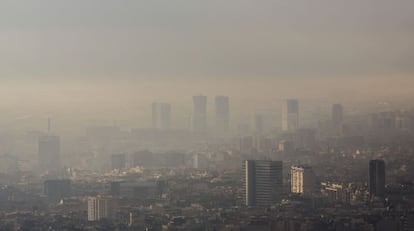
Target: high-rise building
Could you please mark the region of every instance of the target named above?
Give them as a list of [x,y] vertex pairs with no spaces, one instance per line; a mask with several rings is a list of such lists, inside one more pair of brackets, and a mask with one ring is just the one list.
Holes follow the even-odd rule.
[[369,163],[369,192],[371,196],[375,196],[380,197],[384,196],[385,192],[385,164],[384,160],[371,160]]
[[152,128],[156,129],[157,128],[159,127],[159,104],[154,102],[153,104],[152,102]]
[[342,133],[343,119],[343,108],[341,104],[334,104],[332,107],[332,124],[334,135],[339,135]]
[[204,96],[199,95],[201,96],[193,96],[193,130],[198,132],[202,132],[206,131],[207,127],[207,98],[208,97]]
[[122,153],[123,154],[113,154],[111,157],[111,165],[112,169],[122,169],[126,167],[126,155]]
[[343,108],[341,104],[333,104],[332,109],[332,120],[334,124],[341,124],[343,121]]
[[152,127],[156,129],[161,129],[166,130],[170,129],[171,125],[171,105],[167,103],[153,103],[152,106]]
[[254,118],[255,127],[255,131],[259,134],[262,134],[264,130],[264,116],[261,114],[256,114]]
[[38,147],[38,152],[39,170],[43,173],[47,172],[52,173],[59,173],[59,172],[61,168],[60,147],[60,138],[57,136],[43,136],[39,138]]
[[229,130],[230,113],[229,104],[229,97],[227,96],[216,96],[215,101],[215,106],[216,126],[216,130],[221,132],[225,132]]
[[243,162],[243,180],[244,204],[247,206],[268,207],[280,201],[283,190],[283,163],[280,161],[256,160],[247,160]]
[[106,196],[99,196],[95,197],[88,197],[88,221],[98,221],[102,219],[110,219],[114,218],[118,209],[118,203],[117,199],[112,197]]
[[167,103],[162,103],[160,106],[160,124],[161,124],[160,128],[166,130],[171,128],[171,105]]
[[299,126],[299,103],[297,99],[288,99],[284,101],[282,108],[282,130],[285,131],[291,132],[296,130]]
[[316,178],[314,173],[311,167],[309,166],[291,166],[291,192],[294,193],[304,195],[309,195],[315,192],[316,192]]

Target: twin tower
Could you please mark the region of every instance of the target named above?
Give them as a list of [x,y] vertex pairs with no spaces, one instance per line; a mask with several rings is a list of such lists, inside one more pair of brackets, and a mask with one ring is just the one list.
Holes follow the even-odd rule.
[[[204,132],[208,130],[207,117],[207,96],[199,95],[197,96],[193,96],[193,111],[191,119],[191,126],[193,131],[198,132]],[[228,96],[215,96],[215,130],[218,132],[228,132],[230,125],[230,104]],[[282,131],[294,131],[299,128],[299,103],[297,99],[288,99],[283,102],[282,109]],[[159,129],[170,129],[171,125],[171,105],[166,103],[152,103],[152,127]]]
[[[193,130],[197,132],[203,132],[207,130],[207,96],[193,96],[193,115],[192,122]],[[229,110],[230,105],[228,96],[215,96],[215,117],[216,121],[215,125],[216,131],[225,132],[229,130],[230,114],[230,108]]]
[[[193,131],[198,132],[206,132],[208,127],[207,122],[207,96],[200,95],[198,96],[193,96],[193,111],[191,121],[191,126]],[[226,132],[229,130],[230,116],[230,104],[228,96],[215,96],[215,127],[216,131],[221,132]],[[171,105],[167,103],[152,103],[152,128],[167,130],[171,128]]]

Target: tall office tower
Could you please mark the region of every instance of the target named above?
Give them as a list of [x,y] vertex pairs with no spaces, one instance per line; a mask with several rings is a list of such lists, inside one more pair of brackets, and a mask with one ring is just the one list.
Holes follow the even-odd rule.
[[154,102],[153,104],[152,102],[152,128],[156,129],[157,128],[159,127],[159,103]]
[[299,104],[297,99],[288,99],[283,103],[282,110],[282,130],[291,132],[296,130],[299,126]]
[[316,178],[314,173],[311,167],[309,166],[291,166],[291,192],[293,193],[305,195],[309,195],[317,191],[316,186]]
[[332,126],[334,134],[335,135],[339,135],[342,133],[343,117],[343,108],[341,104],[333,104],[332,109]]
[[124,169],[126,166],[126,155],[124,154],[113,154],[111,157],[111,165],[112,169]]
[[385,164],[384,160],[371,160],[369,163],[369,192],[371,196],[375,196],[380,197],[384,196],[385,192]]
[[230,111],[229,108],[229,97],[227,96],[216,96],[215,101],[215,106],[216,126],[216,130],[221,132],[225,132],[229,130]]
[[255,131],[260,134],[263,133],[264,129],[264,116],[261,114],[256,114],[255,117],[254,121],[255,125]]
[[243,182],[244,202],[246,206],[268,207],[280,201],[283,190],[283,163],[280,161],[256,160],[247,160],[243,162]]
[[39,138],[38,147],[38,152],[39,170],[43,173],[47,172],[52,173],[59,173],[59,172],[61,168],[60,149],[60,138],[57,136],[43,136]]
[[204,96],[199,95],[201,96],[193,96],[193,130],[195,131],[202,132],[206,131],[207,127],[207,108],[206,110],[207,104],[207,98],[208,97]]
[[156,129],[162,129],[166,130],[170,128],[171,122],[171,105],[167,103],[153,103],[152,106],[152,127]]
[[341,124],[343,121],[343,108],[341,104],[333,104],[332,109],[332,122],[335,124]]
[[110,197],[98,196],[96,197],[88,197],[88,221],[98,221],[102,219],[110,219],[114,218],[118,209],[118,202],[116,198]]
[[160,121],[160,128],[166,130],[170,129],[171,125],[171,105],[167,103],[161,103],[160,106],[160,113],[159,117]]

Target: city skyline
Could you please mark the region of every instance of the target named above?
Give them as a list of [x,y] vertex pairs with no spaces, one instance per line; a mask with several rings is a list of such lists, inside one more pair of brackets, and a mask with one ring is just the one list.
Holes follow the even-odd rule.
[[202,1],[182,0],[121,0],[38,0],[34,1],[0,0],[0,230],[120,230],[175,231],[180,230],[219,231],[406,231],[414,229],[414,0],[368,0],[360,1],[302,0],[291,1],[211,0]]

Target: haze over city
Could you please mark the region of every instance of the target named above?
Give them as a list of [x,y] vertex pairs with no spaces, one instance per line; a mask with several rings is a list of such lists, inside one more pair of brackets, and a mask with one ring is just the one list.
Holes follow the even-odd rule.
[[0,0],[0,230],[275,230],[279,231],[330,230],[404,231],[414,229],[414,87],[414,0],[372,0],[358,1],[306,0],[281,1],[217,0],[198,1],[178,0],[122,0],[38,0],[34,1]]

